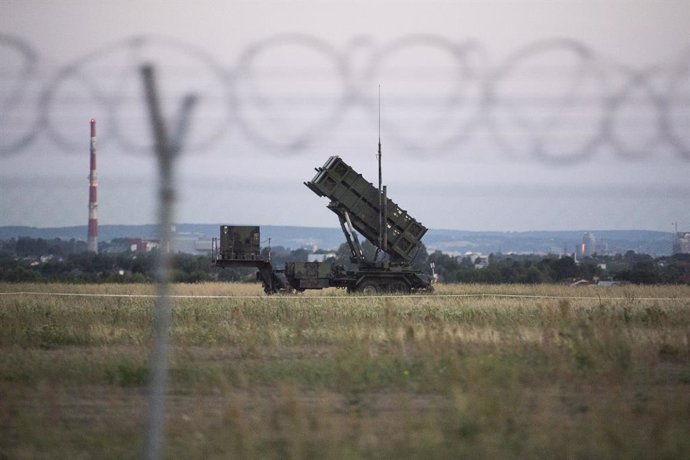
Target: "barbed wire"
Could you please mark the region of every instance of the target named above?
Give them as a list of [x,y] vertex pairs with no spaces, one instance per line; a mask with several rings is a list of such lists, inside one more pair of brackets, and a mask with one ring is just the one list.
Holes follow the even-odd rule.
[[0,155],[19,154],[42,138],[66,152],[80,152],[84,144],[84,119],[97,118],[103,129],[99,144],[115,143],[124,153],[148,154],[152,148],[136,71],[143,62],[155,63],[161,74],[164,107],[176,107],[183,94],[194,93],[200,95],[193,131],[189,133],[188,152],[205,151],[219,144],[228,135],[237,132],[264,151],[297,154],[334,134],[350,110],[358,108],[374,120],[377,116],[376,87],[384,82],[386,117],[381,121],[385,137],[406,151],[422,156],[450,152],[474,137],[488,135],[504,155],[562,164],[586,160],[606,148],[626,159],[659,157],[661,151],[670,151],[682,160],[690,160],[690,48],[671,61],[643,67],[627,66],[573,39],[540,40],[521,47],[499,62],[492,63],[484,46],[476,41],[458,42],[439,35],[408,35],[380,45],[361,37],[339,48],[318,37],[301,34],[280,34],[245,45],[232,65],[223,65],[218,57],[181,40],[156,36],[134,36],[95,50],[52,70],[25,39],[0,33],[0,57],[4,62],[0,77]]

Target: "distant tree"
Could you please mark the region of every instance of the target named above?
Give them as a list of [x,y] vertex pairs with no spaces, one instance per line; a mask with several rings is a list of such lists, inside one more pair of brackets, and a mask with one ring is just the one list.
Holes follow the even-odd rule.
[[664,265],[661,269],[662,282],[667,283],[690,284],[690,254],[676,254],[664,260]]
[[518,276],[519,264],[509,259],[500,264],[499,270],[500,274],[500,282],[507,283],[514,283],[518,281]]
[[[429,262],[433,262],[441,279],[448,282],[505,283],[525,283],[529,284],[555,282],[578,278],[592,279],[601,276],[642,284],[661,283],[690,283],[690,255],[684,254],[658,258],[629,251],[622,255],[609,256],[597,255],[582,259],[579,265],[570,257],[490,254],[488,268],[475,269],[469,256],[460,259],[436,250],[431,255],[423,245],[414,254],[414,268],[427,272]],[[19,238],[0,242],[0,280],[12,282],[43,281],[94,282],[152,282],[155,253],[140,254],[128,251],[114,254],[103,252],[96,254],[84,251],[85,242],[78,240]],[[219,270],[212,266],[209,257],[183,254],[173,256],[174,279],[179,282],[198,282],[212,279],[225,280],[255,280],[255,268]],[[278,246],[271,250],[273,266],[280,267],[287,261],[306,261],[310,251],[303,249],[291,250]],[[350,266],[350,250],[346,243],[337,249],[335,263]],[[376,247],[366,240],[361,244],[366,257],[372,261]],[[599,264],[606,264],[606,271],[601,269]],[[261,254],[268,257],[267,247]],[[54,256],[45,258],[38,256]]]
[[336,251],[336,256],[335,263],[342,265],[348,265],[351,263],[350,259],[351,255],[350,246],[346,243],[342,243]]
[[452,281],[457,279],[456,273],[460,267],[455,258],[443,253],[439,250],[437,250],[428,256],[428,263],[434,263],[436,273],[439,275],[440,279],[447,281]]
[[551,265],[551,268],[553,272],[553,281],[561,281],[578,277],[579,271],[577,266],[573,258],[569,257],[560,257],[562,258],[555,259]]
[[266,247],[262,248],[261,253],[262,259],[266,260],[270,259],[273,263],[274,266],[280,266],[284,264],[290,256],[291,251],[282,246],[277,246],[270,248]]
[[534,265],[531,265],[518,279],[518,283],[531,284],[536,284],[543,283],[549,281],[549,278]]
[[290,255],[287,259],[288,262],[305,262],[308,260],[308,256],[311,252],[310,250],[304,249],[300,248],[302,249],[293,250],[290,254]]
[[17,266],[6,273],[3,277],[3,281],[12,282],[37,282],[42,280],[41,275],[37,271],[21,266]]
[[588,260],[581,263],[579,267],[579,277],[588,280],[592,280],[596,277],[600,277],[601,273],[601,268],[592,260]]
[[616,275],[615,279],[619,280],[628,281],[637,284],[657,284],[661,282],[662,278],[660,270],[654,261],[637,261],[631,269],[621,271]]
[[460,263],[460,267],[464,269],[474,268],[474,264],[470,256],[466,256],[461,259]]
[[132,273],[144,275],[152,271],[153,263],[153,258],[149,256],[140,255],[134,257],[130,259],[128,268]]
[[22,237],[17,240],[15,247],[16,254],[20,257],[29,257],[31,256],[36,257],[49,254],[49,247],[48,242],[41,238],[37,239]]

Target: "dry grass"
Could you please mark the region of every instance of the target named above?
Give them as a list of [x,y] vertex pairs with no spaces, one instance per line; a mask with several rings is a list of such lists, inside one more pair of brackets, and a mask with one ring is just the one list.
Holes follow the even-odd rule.
[[[297,296],[265,298],[258,285],[212,283],[176,286],[174,302],[167,450],[170,457],[310,458],[605,457],[687,458],[690,454],[690,286],[604,287],[441,285],[432,296],[376,297],[348,296],[337,290],[317,291]],[[111,295],[153,295],[154,287],[143,285],[0,285],[0,293],[24,292],[100,294],[106,297],[0,294],[0,458],[132,457],[142,453],[153,298]]]

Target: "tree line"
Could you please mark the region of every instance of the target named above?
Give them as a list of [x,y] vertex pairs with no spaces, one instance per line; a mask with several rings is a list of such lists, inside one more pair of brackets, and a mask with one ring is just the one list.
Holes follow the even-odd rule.
[[[153,282],[157,252],[140,253],[128,250],[120,252],[108,252],[111,248],[122,247],[125,239],[121,239],[99,244],[99,254],[88,252],[85,241],[75,240],[20,238],[0,242],[0,281],[13,282],[77,282],[81,283],[104,282],[136,283]],[[194,282],[209,281],[219,278],[214,274],[209,257],[184,254],[173,255],[173,269],[172,278],[177,282]],[[241,279],[244,273],[227,273],[220,279]]]
[[517,255],[490,254],[487,268],[476,269],[469,257],[455,258],[437,251],[429,255],[429,261],[433,262],[440,278],[447,282],[484,283],[516,283],[527,284],[572,282],[582,280],[591,282],[602,281],[628,282],[638,284],[690,284],[690,255],[686,254],[655,258],[646,254],[638,254],[630,250],[626,254],[608,255],[595,255],[576,261],[574,257],[567,256]]
[[[492,254],[488,256],[488,267],[477,269],[471,256],[457,257],[437,251],[431,253],[422,245],[412,261],[416,269],[428,272],[432,269],[440,281],[451,283],[517,283],[528,284],[607,280],[640,284],[690,284],[690,255],[684,254],[658,258],[629,251],[625,254],[600,256],[596,255],[577,261],[572,257],[551,255],[530,255]],[[128,246],[125,239],[100,244],[100,254],[86,252],[86,242],[78,240],[19,238],[0,242],[0,282],[122,282],[153,282],[156,252],[141,253],[120,249]],[[173,258],[172,278],[175,282],[232,281],[255,281],[254,269],[217,269],[207,255],[175,254]],[[307,261],[311,251],[304,249],[292,250],[280,246],[263,249],[263,256],[272,260],[274,267],[281,267],[287,262]],[[335,252],[322,251],[332,256],[325,261],[351,267],[349,247],[344,243]],[[362,246],[366,256],[372,259],[376,248],[366,240]],[[121,248],[116,252],[109,252],[114,248]]]

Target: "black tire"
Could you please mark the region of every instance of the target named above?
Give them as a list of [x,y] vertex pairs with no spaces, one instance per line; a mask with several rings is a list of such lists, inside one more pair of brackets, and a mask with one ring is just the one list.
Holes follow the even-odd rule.
[[376,295],[380,291],[380,287],[376,282],[372,281],[363,281],[357,288],[357,292],[368,295]]

